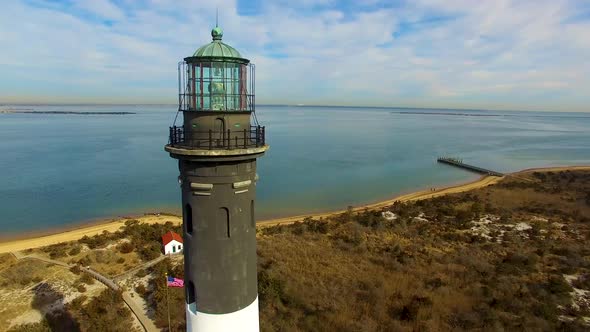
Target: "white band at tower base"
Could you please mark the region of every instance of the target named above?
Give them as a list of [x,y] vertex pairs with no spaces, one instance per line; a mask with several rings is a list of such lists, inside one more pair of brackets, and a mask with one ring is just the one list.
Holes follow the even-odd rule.
[[248,332],[259,332],[258,296],[250,305],[249,305],[241,310],[225,314],[214,314],[202,313],[197,311],[191,310],[195,303],[186,305],[186,324],[187,332],[229,332],[233,331]]

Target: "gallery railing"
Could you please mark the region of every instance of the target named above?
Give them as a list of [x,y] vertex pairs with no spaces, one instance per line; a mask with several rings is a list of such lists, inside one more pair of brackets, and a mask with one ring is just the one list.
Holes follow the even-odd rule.
[[215,131],[211,130],[207,131],[191,131],[186,134],[183,127],[174,126],[170,127],[169,138],[169,145],[176,147],[214,150],[215,149],[239,149],[265,146],[265,126],[251,126],[250,129],[236,130]]

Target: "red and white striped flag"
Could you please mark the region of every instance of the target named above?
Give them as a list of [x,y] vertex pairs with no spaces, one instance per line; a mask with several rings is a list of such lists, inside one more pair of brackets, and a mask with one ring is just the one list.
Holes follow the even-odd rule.
[[167,278],[167,286],[170,287],[184,287],[184,283],[183,279],[176,278],[169,276]]

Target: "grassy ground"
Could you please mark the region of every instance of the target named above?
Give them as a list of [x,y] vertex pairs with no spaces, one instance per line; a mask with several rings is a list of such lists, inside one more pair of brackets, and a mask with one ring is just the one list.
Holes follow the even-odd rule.
[[[62,312],[68,303],[81,296],[88,298],[94,297],[103,291],[106,287],[92,279],[88,280],[63,267],[30,259],[25,259],[18,261],[13,261],[11,265],[0,269],[0,323],[0,332],[21,324],[34,323],[44,319],[56,313]],[[54,323],[59,324],[59,320]]]
[[[590,249],[585,245],[590,233],[590,171],[547,173],[528,173],[508,178],[492,186],[468,192],[389,206],[380,211],[351,211],[318,221],[310,218],[294,224],[266,227],[259,230],[258,243],[260,322],[262,331],[556,331],[587,331],[590,312]],[[183,265],[164,262],[157,267],[146,294],[164,327],[165,306],[160,305],[164,290],[159,281],[165,271],[180,276]],[[171,313],[177,328],[183,328],[184,313],[180,310]],[[179,292],[171,297],[172,307],[181,309],[184,296]],[[381,212],[392,212],[388,220]]]
[[[588,330],[588,283],[581,282],[590,270],[590,249],[584,244],[590,234],[589,211],[590,173],[578,171],[547,174],[530,173],[520,178],[509,178],[496,185],[474,191],[390,207],[396,216],[395,220],[385,220],[379,212],[345,213],[338,217],[322,221],[309,220],[293,225],[264,229],[258,239],[261,328],[265,331],[319,330],[376,331],[544,330]],[[486,225],[492,235],[487,239],[475,225],[482,219],[484,224],[488,219],[497,220]],[[579,280],[574,289],[571,280]]]
[[[590,234],[590,171],[578,171],[530,172],[507,178],[489,187],[414,202],[398,203],[371,211],[349,211],[322,219],[307,218],[294,224],[263,227],[258,232],[258,275],[261,331],[319,331],[328,330],[359,331],[588,331],[590,324],[590,249],[586,244]],[[65,261],[91,265],[112,276],[138,262],[152,259],[159,254],[159,236],[177,224],[144,225],[130,221],[124,229],[116,233],[83,238],[76,242],[41,249],[37,253]],[[129,283],[153,309],[153,318],[161,328],[167,325],[163,274],[183,277],[183,263],[178,259],[168,259],[136,276],[142,283]],[[94,303],[97,293],[80,303],[67,297],[37,301],[39,307],[65,301],[64,322],[74,323],[82,331],[100,316],[93,313],[106,303],[115,308],[119,302],[114,294],[103,295]],[[2,290],[15,290],[45,283],[36,279],[45,277],[36,272],[50,269],[43,265],[14,261],[13,256],[1,255],[0,260],[0,281]],[[184,296],[181,288],[169,291],[175,331],[184,329]],[[73,274],[70,288],[91,287],[79,276]],[[17,314],[0,310],[0,324]],[[118,323],[113,328],[129,329],[124,319],[112,320]],[[104,314],[117,316],[117,309]],[[26,271],[28,276],[23,280],[18,277]],[[121,317],[127,316],[122,308]]]

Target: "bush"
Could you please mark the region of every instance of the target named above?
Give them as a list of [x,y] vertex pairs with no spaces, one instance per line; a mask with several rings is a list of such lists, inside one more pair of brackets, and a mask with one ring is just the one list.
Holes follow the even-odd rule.
[[478,218],[483,212],[484,211],[484,207],[480,202],[476,202],[472,204],[471,209],[471,213],[474,217]]
[[46,264],[36,260],[28,260],[20,260],[15,264],[1,270],[0,271],[0,282],[3,288],[6,287],[15,287],[22,288],[22,286],[27,286],[32,283],[38,283],[42,281],[46,273]]
[[139,249],[137,252],[142,259],[146,261],[149,261],[159,257],[161,254],[161,244],[159,243],[151,243]]
[[546,285],[548,290],[553,294],[557,294],[568,293],[572,291],[573,290],[571,286],[566,282],[562,275],[553,275],[549,277],[549,279]]
[[110,264],[114,262],[117,257],[117,255],[114,251],[106,250],[97,250],[93,252],[94,256],[94,260],[95,259],[97,263],[106,264]]
[[264,235],[272,235],[284,233],[284,232],[286,228],[284,225],[280,224],[272,226],[264,227],[261,229],[261,233]]
[[70,270],[71,272],[77,275],[79,275],[81,272],[80,266],[79,265],[75,265],[70,268]]
[[89,256],[85,256],[78,260],[78,264],[82,265],[83,266],[89,266],[92,262],[92,261]]
[[58,244],[52,245],[45,247],[42,250],[47,253],[48,253],[50,258],[53,259],[65,257],[67,254],[67,249],[68,245],[65,243],[60,243]]
[[536,254],[532,253],[526,255],[519,253],[509,253],[502,261],[497,267],[498,272],[502,273],[511,274],[520,274],[533,271],[538,260],[538,256]]
[[68,305],[68,309],[77,310],[81,309],[82,308],[84,303],[87,299],[87,296],[85,295],[80,295],[69,303]]
[[82,293],[86,292],[86,288],[83,284],[79,284],[77,287],[78,292]]
[[132,252],[135,248],[133,244],[130,242],[124,242],[118,246],[119,251],[124,254]]
[[364,239],[364,233],[360,225],[356,223],[348,222],[337,229],[334,233],[332,237],[337,240],[341,240],[346,243],[356,246],[360,245]]
[[577,288],[586,290],[590,290],[590,273],[586,273],[582,274],[572,282],[573,286]]
[[73,256],[78,255],[81,251],[81,246],[79,245],[75,245],[69,250],[68,255]]
[[86,244],[90,249],[94,249],[101,248],[107,245],[108,242],[112,236],[113,235],[105,231],[102,234],[96,235],[92,237],[84,236],[80,239],[77,241],[80,243]]
[[109,289],[105,290],[96,297],[92,298],[82,309],[74,313],[74,315],[82,331],[133,331],[133,326],[131,313],[123,302],[121,294]]
[[136,273],[136,277],[141,278],[145,277],[147,275],[147,271],[145,269],[141,269]]
[[142,284],[140,284],[135,287],[135,290],[140,296],[145,297],[146,293],[147,295],[147,291],[146,287]]
[[305,233],[306,231],[306,225],[305,225],[301,222],[298,221],[290,225],[291,232],[296,235],[301,235]]
[[316,220],[308,217],[303,220],[303,224],[306,225],[307,229],[311,232],[326,234],[328,231],[328,222],[323,220]]
[[472,219],[472,213],[468,211],[464,210],[458,210],[457,212],[456,210],[455,219],[456,223],[462,228]]
[[46,319],[42,319],[41,322],[33,323],[21,324],[13,327],[6,331],[9,332],[51,332],[53,331],[48,322]]
[[258,271],[258,290],[259,298],[261,303],[260,305],[261,307],[268,302],[279,301],[283,304],[289,303],[289,301],[284,290],[284,283],[280,280],[272,277],[265,271]]
[[95,283],[95,281],[93,277],[90,274],[86,273],[82,273],[81,277],[80,278],[80,282],[82,282],[86,284],[91,285]]

